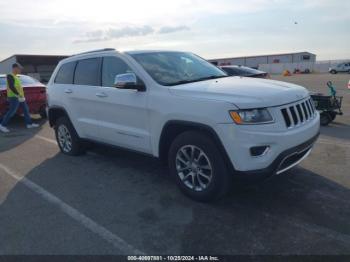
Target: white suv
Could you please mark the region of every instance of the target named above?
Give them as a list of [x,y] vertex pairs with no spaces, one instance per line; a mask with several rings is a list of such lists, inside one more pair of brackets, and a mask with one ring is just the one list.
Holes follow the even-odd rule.
[[194,199],[202,201],[210,200],[221,196],[229,190],[233,176],[238,174],[248,177],[258,174],[263,177],[280,174],[301,162],[310,152],[319,134],[319,116],[306,89],[296,85],[276,81],[228,76],[223,71],[201,58],[191,53],[167,51],[142,51],[118,52],[113,49],[104,49],[76,55],[61,61],[54,72],[48,84],[49,121],[55,131],[58,144],[62,152],[69,155],[76,155],[84,152],[84,141],[91,141],[120,147],[144,153],[165,160],[182,191]]

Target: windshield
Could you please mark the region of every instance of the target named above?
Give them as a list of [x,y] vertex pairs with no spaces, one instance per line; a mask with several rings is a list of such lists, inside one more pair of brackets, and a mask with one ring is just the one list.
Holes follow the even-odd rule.
[[225,77],[227,76],[225,72],[203,59],[193,54],[184,52],[149,52],[151,53],[131,54],[131,55],[147,72],[157,83],[167,86],[175,85],[218,78]]
[[257,70],[247,67],[223,67],[221,68],[229,74],[229,75],[240,76],[248,76],[255,75],[263,73],[262,71]]
[[[20,75],[19,77],[21,81],[21,83],[23,86],[37,84],[41,83],[37,80],[29,76],[24,75]],[[0,87],[6,86],[7,85],[7,81],[6,77],[0,77]]]

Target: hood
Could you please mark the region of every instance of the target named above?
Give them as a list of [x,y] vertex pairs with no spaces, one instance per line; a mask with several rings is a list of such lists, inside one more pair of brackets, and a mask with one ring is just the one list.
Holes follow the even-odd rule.
[[277,106],[294,102],[300,100],[309,96],[309,92],[303,87],[297,85],[279,81],[253,78],[239,77],[227,77],[214,80],[210,80],[174,86],[170,88],[170,92],[175,95],[182,96],[204,99],[208,99],[228,102],[233,104],[242,109],[259,108]]

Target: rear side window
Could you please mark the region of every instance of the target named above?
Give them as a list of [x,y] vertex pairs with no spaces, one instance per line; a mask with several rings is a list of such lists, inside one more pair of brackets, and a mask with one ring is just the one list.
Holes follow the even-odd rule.
[[57,74],[55,79],[55,83],[62,84],[72,84],[73,82],[74,71],[76,63],[77,62],[68,62],[70,63],[63,64],[60,68]]
[[91,58],[89,59],[79,60],[75,70],[74,80],[74,84],[79,85],[99,86],[100,84],[100,59],[98,58]]
[[24,75],[20,75],[22,76],[19,76],[22,85],[31,85],[39,83],[39,81],[29,76]]

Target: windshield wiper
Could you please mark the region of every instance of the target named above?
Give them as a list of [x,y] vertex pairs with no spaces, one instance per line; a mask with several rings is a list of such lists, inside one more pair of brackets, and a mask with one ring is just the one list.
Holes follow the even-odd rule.
[[227,75],[217,76],[213,76],[215,75],[211,76],[190,80],[183,80],[173,83],[167,85],[170,86],[185,84],[190,83],[203,81],[208,80],[221,78],[228,77]]

